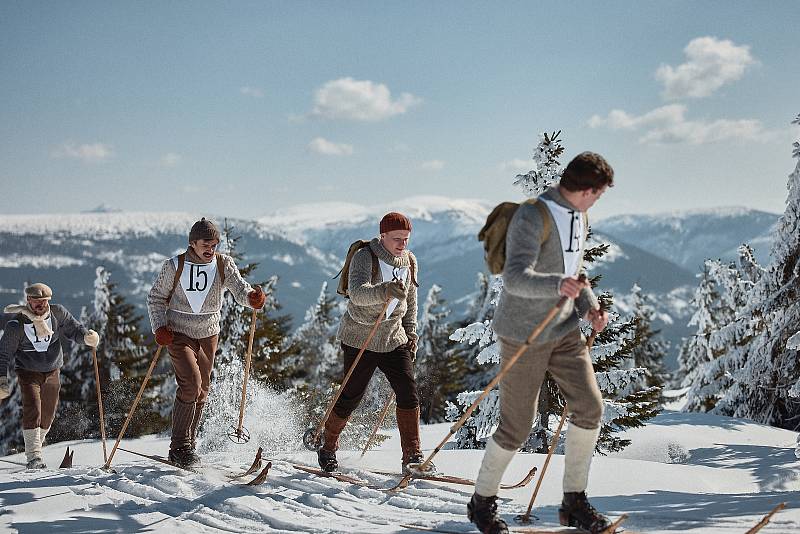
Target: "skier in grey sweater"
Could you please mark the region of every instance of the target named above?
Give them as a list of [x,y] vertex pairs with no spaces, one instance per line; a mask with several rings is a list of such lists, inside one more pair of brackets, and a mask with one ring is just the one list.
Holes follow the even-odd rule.
[[195,451],[197,429],[209,392],[211,375],[218,343],[223,291],[228,289],[238,303],[260,310],[267,298],[259,286],[251,287],[242,277],[232,257],[214,252],[220,241],[220,234],[214,223],[204,218],[194,224],[189,233],[189,246],[186,252],[165,261],[148,295],[147,303],[152,329],[157,343],[168,348],[175,375],[177,386],[172,415],[172,433],[169,455],[170,461],[186,467],[198,464],[200,460]]
[[[579,317],[590,321],[594,330],[602,331],[608,323],[608,314],[600,309],[589,284],[578,278],[587,236],[586,220],[583,215],[613,183],[613,169],[599,154],[584,152],[572,160],[563,172],[559,185],[549,189],[537,199],[548,209],[541,210],[531,203],[520,204],[509,225],[506,237],[506,255],[503,273],[504,286],[493,321],[493,328],[500,339],[502,366],[524,345],[531,332],[564,296],[568,301],[534,342],[526,347],[514,366],[500,381],[500,425],[488,441],[467,515],[484,534],[503,534],[508,532],[507,526],[497,513],[497,494],[503,473],[519,447],[529,434],[535,417],[539,391],[547,371],[557,383],[569,406],[570,422],[566,437],[563,487],[564,495],[559,515],[562,524],[579,527],[596,534],[611,524],[589,504],[585,493],[591,460],[599,433],[602,414],[602,399],[585,342],[579,329]],[[551,219],[552,224],[544,225],[543,210]],[[546,226],[550,227],[549,235],[542,235]]]
[[25,288],[26,305],[7,305],[3,311],[14,316],[6,323],[4,333],[0,341],[0,400],[7,398],[10,394],[7,376],[9,363],[14,363],[22,398],[22,423],[27,465],[28,469],[38,469],[47,467],[42,458],[42,445],[54,419],[60,393],[60,369],[63,365],[62,337],[95,348],[99,343],[99,335],[81,324],[63,306],[50,303],[53,289],[42,283],[37,283]]

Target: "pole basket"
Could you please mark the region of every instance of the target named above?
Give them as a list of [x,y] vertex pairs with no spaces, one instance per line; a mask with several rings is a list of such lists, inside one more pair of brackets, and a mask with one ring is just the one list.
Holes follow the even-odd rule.
[[306,448],[311,451],[319,451],[322,447],[322,440],[316,436],[316,428],[310,428],[303,434],[303,443]]
[[232,424],[227,433],[228,438],[235,443],[240,444],[244,444],[249,442],[251,438],[249,431],[244,427],[239,428],[233,425]]

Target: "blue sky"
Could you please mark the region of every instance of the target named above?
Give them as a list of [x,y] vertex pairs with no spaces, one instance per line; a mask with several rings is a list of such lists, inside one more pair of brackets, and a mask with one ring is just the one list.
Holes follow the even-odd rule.
[[522,196],[511,184],[516,173],[526,171],[539,132],[561,129],[566,151],[563,163],[582,150],[602,152],[616,169],[617,186],[596,205],[595,216],[735,205],[782,212],[787,177],[794,167],[790,146],[800,131],[788,123],[800,112],[797,23],[800,5],[794,2],[281,2],[17,2],[0,2],[0,213],[77,212],[103,203],[127,210],[187,210],[253,218],[293,204],[333,200],[371,204],[414,195],[441,195],[498,201]]

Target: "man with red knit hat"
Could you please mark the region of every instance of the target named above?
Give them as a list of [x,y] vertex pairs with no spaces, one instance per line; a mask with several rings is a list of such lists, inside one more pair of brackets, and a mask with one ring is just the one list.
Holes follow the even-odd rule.
[[267,298],[259,286],[251,287],[241,276],[232,257],[215,252],[220,240],[220,233],[212,221],[203,218],[192,226],[189,236],[189,246],[186,252],[165,261],[148,295],[147,302],[152,329],[157,343],[168,348],[177,383],[177,388],[172,415],[172,435],[169,454],[169,460],[183,467],[197,465],[200,461],[195,451],[197,429],[210,388],[210,377],[217,348],[223,292],[227,288],[238,303],[256,309],[262,308]]
[[[349,298],[346,312],[342,317],[338,335],[344,354],[344,375],[350,369],[360,349],[366,342],[366,348],[324,426],[322,447],[318,452],[319,465],[326,471],[335,471],[338,467],[336,453],[339,437],[349,418],[360,402],[376,369],[380,369],[387,378],[396,396],[396,415],[401,441],[403,471],[416,468],[425,460],[420,448],[419,427],[419,400],[413,367],[417,346],[417,260],[407,247],[412,228],[411,221],[403,214],[391,212],[382,217],[379,227],[380,235],[352,255],[347,273],[346,294]],[[379,326],[368,344],[367,339],[376,322]],[[436,469],[430,464],[426,470]]]

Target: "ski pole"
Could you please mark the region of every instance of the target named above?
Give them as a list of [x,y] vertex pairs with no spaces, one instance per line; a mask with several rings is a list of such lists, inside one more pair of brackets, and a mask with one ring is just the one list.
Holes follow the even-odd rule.
[[252,352],[256,322],[257,309],[253,309],[252,311],[247,352],[245,358],[244,380],[243,381],[238,426],[235,431],[236,442],[241,443],[246,443],[249,439],[249,433],[246,440],[242,440],[242,436],[244,413],[246,401],[246,394],[252,357]]
[[385,302],[382,309],[373,326],[337,391],[327,408],[326,412],[316,429],[308,429],[304,435],[304,444],[311,450],[318,450],[319,439],[325,424],[330,415],[344,388],[350,378],[367,347],[377,331],[381,321],[384,317],[392,298],[390,297]]
[[[499,382],[502,378],[511,368],[521,356],[527,347],[529,347],[558,313],[567,301],[568,297],[562,296],[557,303],[548,313],[542,321],[531,333],[525,342],[519,348],[484,389],[479,397],[470,405],[462,416],[451,428],[449,432],[419,467],[419,471],[423,471],[430,463],[435,455],[441,450],[446,443],[463,425],[480,403]],[[408,473],[393,487],[388,491],[396,491],[407,486],[412,474]],[[579,278],[579,280],[586,282],[586,277],[582,274]]]
[[152,360],[136,397],[131,407],[128,415],[118,436],[110,454],[104,466],[104,469],[109,469],[114,456],[117,449],[133,416],[147,384],[161,353],[163,347],[160,344]]
[[96,391],[98,403],[102,446],[104,458],[104,462],[108,462],[106,440],[104,414],[104,409],[102,399],[100,381],[98,362],[96,352],[96,347],[92,347],[92,354],[96,385]]
[[[554,453],[562,429],[568,414],[568,406],[565,404],[557,429],[552,439],[551,445],[544,463],[526,512],[517,519],[522,523],[526,524],[530,522],[531,513],[534,503],[539,491],[552,456]],[[590,352],[598,332],[593,329],[586,345]]]
[[395,395],[393,391],[388,399],[376,425],[373,430],[362,451],[360,458],[364,458],[363,457],[368,449],[377,433],[378,430],[384,421],[387,415],[389,410],[392,403],[395,399]]

